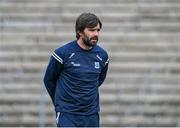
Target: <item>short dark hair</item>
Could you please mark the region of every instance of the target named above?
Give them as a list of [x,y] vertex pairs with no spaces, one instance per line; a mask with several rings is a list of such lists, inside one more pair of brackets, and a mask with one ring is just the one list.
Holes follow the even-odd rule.
[[79,36],[79,32],[83,32],[85,28],[91,28],[96,27],[99,22],[100,28],[102,28],[102,24],[98,17],[94,14],[90,13],[83,13],[77,18],[75,28],[76,34],[76,38],[79,39],[80,35]]

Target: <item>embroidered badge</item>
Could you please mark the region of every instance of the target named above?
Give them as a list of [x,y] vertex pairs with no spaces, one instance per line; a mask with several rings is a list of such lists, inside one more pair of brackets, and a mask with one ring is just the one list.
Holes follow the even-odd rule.
[[95,68],[98,69],[100,68],[100,66],[99,62],[95,62],[94,65],[95,63]]

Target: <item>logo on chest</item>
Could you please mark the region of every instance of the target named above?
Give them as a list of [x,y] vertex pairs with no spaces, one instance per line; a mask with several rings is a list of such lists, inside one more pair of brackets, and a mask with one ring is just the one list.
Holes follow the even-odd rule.
[[100,66],[99,62],[94,62],[94,65],[97,70],[98,68],[99,70]]
[[81,65],[78,63],[71,62],[71,64],[75,67],[79,67]]

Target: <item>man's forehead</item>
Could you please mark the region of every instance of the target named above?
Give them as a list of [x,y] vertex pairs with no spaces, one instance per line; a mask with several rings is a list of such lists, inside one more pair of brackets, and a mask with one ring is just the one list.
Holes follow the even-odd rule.
[[100,26],[98,22],[97,26],[93,27],[89,28],[91,27],[87,27],[87,29],[100,29]]

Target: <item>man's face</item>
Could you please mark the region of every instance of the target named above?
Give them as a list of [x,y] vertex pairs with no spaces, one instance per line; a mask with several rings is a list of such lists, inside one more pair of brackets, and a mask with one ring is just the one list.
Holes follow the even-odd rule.
[[85,28],[83,34],[82,32],[82,37],[83,43],[87,46],[93,46],[97,44],[99,36],[100,29],[100,25],[98,24],[96,27],[92,28]]

